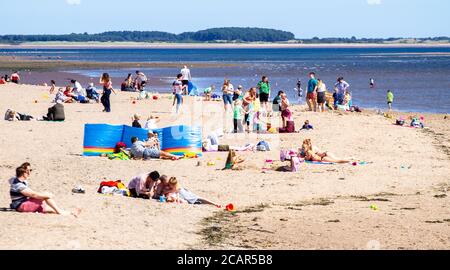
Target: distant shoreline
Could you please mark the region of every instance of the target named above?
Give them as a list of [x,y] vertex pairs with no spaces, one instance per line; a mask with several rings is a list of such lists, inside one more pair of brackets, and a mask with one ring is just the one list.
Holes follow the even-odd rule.
[[47,48],[56,49],[62,49],[69,48],[73,49],[80,48],[135,48],[162,49],[228,49],[246,48],[250,49],[267,48],[381,48],[407,48],[422,47],[426,48],[441,47],[450,47],[450,43],[369,43],[365,44],[357,43],[339,43],[331,44],[327,43],[315,44],[287,43],[153,43],[131,42],[36,42],[32,43],[24,43],[16,45],[6,44],[0,44],[0,49],[23,49],[38,48],[43,49]]

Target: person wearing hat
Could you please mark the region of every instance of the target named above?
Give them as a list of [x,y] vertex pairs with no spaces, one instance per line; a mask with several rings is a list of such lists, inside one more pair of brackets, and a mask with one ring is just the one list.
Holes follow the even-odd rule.
[[243,89],[242,85],[239,85],[237,89],[234,91],[232,100],[234,101],[238,99],[242,99],[241,100],[243,99],[243,94],[242,89]]

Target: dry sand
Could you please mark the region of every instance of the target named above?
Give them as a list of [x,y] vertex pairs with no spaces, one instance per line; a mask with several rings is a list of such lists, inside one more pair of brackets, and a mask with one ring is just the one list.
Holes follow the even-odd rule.
[[[243,153],[247,160],[244,171],[222,171],[226,153],[207,153],[201,159],[203,166],[196,167],[198,160],[162,161],[111,161],[105,158],[81,156],[84,123],[131,124],[131,114],[157,115],[162,118],[161,127],[178,124],[202,124],[204,132],[220,127],[224,118],[222,102],[200,102],[190,99],[181,118],[171,114],[171,101],[164,95],[158,101],[146,100],[132,104],[130,99],[137,94],[120,93],[112,96],[112,114],[102,113],[100,104],[69,104],[65,106],[67,120],[61,123],[0,121],[0,178],[3,182],[0,186],[0,207],[6,207],[10,204],[8,179],[14,174],[14,169],[24,161],[30,161],[34,169],[30,182],[32,189],[52,191],[61,206],[68,209],[80,206],[83,210],[79,218],[10,212],[0,212],[0,249],[224,249],[228,248],[347,249],[450,249],[449,172],[450,120],[441,115],[426,115],[432,129],[422,130],[393,126],[391,120],[367,111],[361,114],[307,113],[299,107],[295,108],[296,127],[308,118],[316,130],[294,134],[250,135],[227,135],[222,142],[237,145],[264,139],[269,141],[273,148],[271,152]],[[233,202],[239,211],[233,214],[208,206],[164,204],[154,201],[96,194],[99,182],[104,178],[129,181],[135,174],[155,170],[179,178],[184,186],[198,194],[224,204]],[[302,164],[299,173],[261,172],[265,159],[278,159],[280,147],[299,147],[303,138],[311,138],[315,144],[340,156],[351,156],[374,163],[362,166],[342,165],[318,165]],[[9,108],[36,116],[42,116],[51,104],[45,95],[48,88],[33,86],[0,85],[0,114]],[[86,194],[72,194],[70,189],[80,184],[87,190]],[[216,166],[206,166],[206,161],[216,161]],[[379,210],[370,209],[374,203]]]

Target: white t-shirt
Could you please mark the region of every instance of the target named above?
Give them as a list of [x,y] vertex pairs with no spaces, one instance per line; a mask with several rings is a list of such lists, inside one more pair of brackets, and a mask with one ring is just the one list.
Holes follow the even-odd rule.
[[173,83],[173,92],[176,94],[181,94],[183,93],[182,86],[182,82],[178,80],[175,80]]
[[149,130],[153,130],[158,128],[156,124],[156,120],[154,119],[150,119],[145,123],[144,128]]
[[141,72],[139,73],[138,73],[136,77],[136,81],[140,83],[148,80],[145,74]]
[[224,89],[224,93],[228,94],[230,95],[234,93],[234,87],[230,82],[229,85]]
[[189,80],[193,79],[191,77],[190,70],[187,68],[183,68],[180,73],[183,75],[182,80]]
[[326,92],[326,85],[323,83],[318,87],[317,92]]
[[81,85],[78,81],[75,81],[73,91],[74,94],[77,95],[86,96],[85,91]]

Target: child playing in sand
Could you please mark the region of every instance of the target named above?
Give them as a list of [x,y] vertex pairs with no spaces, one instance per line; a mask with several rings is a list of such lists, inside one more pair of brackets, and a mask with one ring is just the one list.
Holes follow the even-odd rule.
[[172,177],[168,180],[162,180],[163,188],[163,193],[166,198],[167,202],[183,203],[196,204],[208,204],[213,205],[221,209],[221,205],[214,202],[208,199],[203,198],[199,197],[185,188],[181,187],[178,181],[175,177]]
[[205,89],[204,88],[205,101],[209,101],[211,100],[211,96],[215,89],[215,85],[211,85],[211,86]]
[[139,123],[140,117],[140,115],[138,114],[134,114],[132,118],[133,122],[132,123],[132,127],[138,128],[142,128],[141,124]]
[[157,124],[160,120],[160,118],[158,116],[154,116],[152,115],[148,117],[146,122],[144,126],[145,129],[151,130],[158,129]]
[[228,156],[226,161],[224,170],[230,169],[232,170],[236,170],[240,168],[237,166],[245,161],[245,158],[239,155],[237,155],[235,150],[231,149],[230,148]]
[[241,133],[243,132],[242,117],[243,119],[244,110],[242,106],[242,100],[238,99],[237,98],[234,102],[233,115],[234,133]]
[[302,130],[308,130],[313,129],[313,127],[310,123],[309,120],[306,120],[304,123],[304,124],[301,129]]
[[253,130],[257,132],[258,133],[260,133],[262,130],[262,128],[261,113],[259,110],[255,112],[253,118]]

